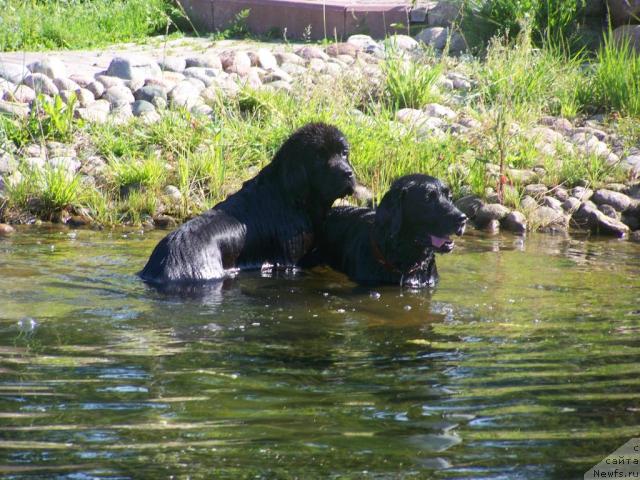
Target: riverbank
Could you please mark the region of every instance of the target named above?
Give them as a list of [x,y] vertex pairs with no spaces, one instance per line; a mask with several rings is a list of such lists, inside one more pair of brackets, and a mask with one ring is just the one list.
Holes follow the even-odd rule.
[[352,161],[360,180],[378,200],[395,176],[418,171],[438,176],[450,184],[458,203],[480,228],[521,233],[532,230],[563,232],[576,228],[619,237],[637,237],[640,226],[640,149],[640,128],[633,92],[612,84],[614,79],[624,80],[639,62],[632,54],[606,48],[596,57],[572,56],[553,49],[533,47],[525,33],[512,45],[494,41],[483,59],[449,56],[401,35],[379,43],[361,34],[344,43],[322,45],[200,40],[155,42],[155,48],[77,54],[23,55],[23,64],[2,53],[1,84],[0,221],[7,223],[61,222],[74,226],[140,225],[146,228],[169,228],[220,201],[264,166],[291,131],[306,122],[320,120],[339,125],[352,145]]

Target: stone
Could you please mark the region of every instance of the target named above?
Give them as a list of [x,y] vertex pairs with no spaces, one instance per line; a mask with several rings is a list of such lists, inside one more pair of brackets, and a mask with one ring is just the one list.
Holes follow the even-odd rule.
[[114,86],[107,89],[103,97],[111,104],[112,109],[118,108],[132,103],[136,100],[135,99],[131,91],[127,87],[121,86]]
[[[185,70],[186,66],[186,59],[178,57],[166,57],[158,60],[158,65],[162,71],[169,71],[174,72],[181,73]],[[221,70],[221,64],[219,68]],[[191,66],[196,66],[195,64]]]
[[530,212],[538,208],[539,207],[538,203],[532,196],[528,195],[525,195],[521,198],[520,203],[520,208],[525,211]]
[[486,204],[479,208],[477,212],[474,220],[476,224],[480,228],[484,228],[491,220],[495,220],[499,221],[506,217],[510,213],[510,209],[498,203],[493,203],[491,204]]
[[319,59],[325,61],[329,59],[329,55],[324,52],[319,48],[314,46],[304,46],[295,52],[298,56],[306,60]]
[[325,51],[329,56],[333,57],[337,57],[341,55],[346,55],[350,57],[356,57],[358,53],[359,49],[357,46],[352,43],[346,42],[341,43],[335,43],[330,45],[326,47]]
[[68,75],[66,67],[60,59],[53,57],[47,57],[27,65],[29,70],[33,73],[40,73],[45,75],[51,79],[60,78],[66,78]]
[[118,77],[101,74],[96,75],[96,80],[99,82],[107,89],[111,87],[121,86],[125,86],[123,79]]
[[318,73],[323,73],[326,69],[326,65],[327,65],[322,59],[318,58],[311,58],[309,61],[309,70]]
[[259,74],[255,68],[257,67],[253,67],[248,73],[246,79],[246,83],[253,89],[258,89],[262,86],[262,82]]
[[280,66],[286,63],[295,65],[304,66],[306,62],[303,58],[291,52],[276,52],[274,55],[278,62]]
[[629,240],[637,243],[640,243],[640,230],[638,230],[633,232],[632,232],[629,238]]
[[50,78],[45,75],[41,73],[34,73],[26,76],[22,83],[34,89],[37,93],[41,93],[53,96],[59,93],[58,89]]
[[89,215],[84,214],[80,215],[73,215],[67,219],[66,224],[74,228],[77,228],[90,225],[93,223],[93,219]]
[[268,72],[262,79],[262,83],[269,83],[277,81],[292,82],[293,80],[292,76],[285,71],[277,67]]
[[21,83],[26,76],[30,74],[30,73],[26,66],[22,65],[9,64],[4,62],[0,58],[0,77],[15,84]]
[[147,101],[143,100],[137,100],[131,105],[132,114],[135,116],[140,116],[151,113],[155,113],[155,108],[153,104]]
[[471,220],[475,219],[478,210],[482,207],[484,203],[481,198],[475,195],[467,195],[462,197],[455,202],[456,207],[461,211]]
[[203,82],[205,86],[209,86],[213,84],[214,79],[220,71],[214,69],[202,67],[189,67],[184,70],[185,76],[189,78],[195,78]]
[[549,196],[544,196],[542,200],[542,205],[553,209],[558,211],[562,211],[563,210],[561,201],[553,197]]
[[272,69],[278,68],[278,61],[271,51],[265,48],[261,48],[256,52],[257,58],[257,66],[267,70]]
[[179,205],[183,199],[182,193],[180,191],[176,186],[172,185],[167,185],[164,189],[163,193],[167,199],[171,201],[171,203]]
[[631,230],[636,230],[640,229],[640,204],[639,204],[623,212],[620,218],[622,222],[626,224]]
[[347,43],[354,45],[357,49],[365,51],[368,48],[378,47],[378,43],[374,39],[368,35],[356,34],[357,35],[352,35],[347,39]]
[[76,152],[75,148],[71,145],[66,144],[61,142],[51,141],[46,142],[46,151],[49,157],[76,157]]
[[562,209],[566,212],[570,214],[571,214],[579,208],[581,204],[580,200],[574,197],[568,197],[562,204]]
[[546,206],[540,206],[532,212],[529,218],[531,223],[537,230],[550,233],[567,231],[569,219],[562,210],[559,211]]
[[501,227],[506,230],[518,234],[522,234],[526,233],[527,227],[527,223],[526,218],[523,213],[516,211],[511,211],[508,215],[504,217],[500,223]]
[[94,98],[99,99],[103,95],[105,91],[105,87],[104,86],[101,82],[96,81],[92,81],[86,85],[86,89],[91,92],[94,96]]
[[0,223],[0,236],[8,236],[14,233],[15,229],[11,226],[9,225],[4,223]]
[[224,71],[228,73],[235,73],[241,76],[246,76],[249,72],[251,68],[251,61],[246,52],[238,51],[226,51],[221,54],[220,58]]
[[81,119],[90,123],[94,123],[101,124],[106,122],[108,117],[108,112],[101,108],[96,108],[95,104],[98,102],[94,102],[94,104],[89,105],[85,107],[77,109],[75,113],[77,118]]
[[520,184],[528,184],[533,182],[538,179],[538,175],[534,171],[526,169],[516,169],[510,168],[506,170],[507,176],[514,182]]
[[4,94],[3,99],[9,101],[23,103],[30,103],[36,99],[36,92],[31,88],[25,85],[17,85],[13,90],[9,91]]
[[0,99],[0,114],[4,114],[10,116],[18,118],[26,118],[29,114],[29,108],[26,104],[5,101]]
[[566,201],[569,197],[568,191],[563,187],[559,186],[553,189],[553,193],[555,197],[556,198],[560,201],[562,202]]
[[117,107],[112,108],[108,118],[108,119],[115,124],[120,125],[125,124],[133,118],[133,114],[131,104],[127,103],[116,106]]
[[145,85],[146,80],[141,78],[135,78],[131,80],[126,80],[123,82],[126,87],[133,92],[141,88]]
[[19,165],[18,162],[13,155],[0,151],[0,177],[11,173],[17,169]]
[[617,219],[621,219],[615,208],[610,205],[605,204],[601,204],[597,206],[600,211],[607,216],[611,218]]
[[48,164],[52,167],[58,169],[64,170],[69,173],[73,174],[79,170],[81,165],[77,158],[73,157],[53,157],[48,160]]
[[640,174],[640,154],[631,155],[627,156],[623,159],[621,163],[621,167],[628,171],[632,178],[637,178]]
[[606,0],[609,10],[611,19],[614,26],[625,25],[631,23],[637,23],[637,18],[640,17],[640,0]]
[[167,215],[157,215],[152,219],[156,227],[169,229],[170,228],[174,228],[177,224],[176,220],[172,217]]
[[620,45],[623,46],[629,45],[636,53],[640,53],[640,25],[624,25],[619,27],[614,30],[613,35],[615,42]]
[[93,93],[89,90],[84,88],[78,88],[75,92],[76,98],[78,102],[81,107],[86,107],[95,101],[95,97]]
[[548,188],[543,184],[529,184],[531,185],[526,185],[524,189],[524,193],[533,197],[542,197],[548,192]]
[[436,2],[428,2],[427,7],[426,17],[428,25],[433,26],[450,26],[455,22],[456,22],[461,14],[461,6],[459,3],[447,1],[438,1]]
[[623,211],[629,207],[631,203],[631,199],[626,195],[622,193],[610,190],[604,189],[600,189],[595,192],[591,198],[591,200],[597,205],[605,204],[610,205],[618,211]]
[[139,79],[153,78],[161,76],[161,70],[159,66],[153,59],[140,56],[117,56],[112,59],[107,69],[106,75],[129,80],[138,78]]
[[576,198],[581,201],[585,201],[590,199],[593,194],[593,190],[581,186],[577,186],[573,188],[569,192],[571,196]]
[[587,200],[581,203],[578,208],[574,210],[571,216],[571,221],[574,226],[581,228],[590,229],[594,224],[596,220],[596,216],[599,212],[596,206],[593,202]]
[[157,106],[158,100],[156,99],[161,99],[161,104],[166,105],[167,99],[167,90],[161,86],[153,85],[148,85],[139,89],[134,92],[134,96],[135,100],[143,100]]
[[277,80],[266,84],[265,86],[270,88],[270,89],[278,91],[279,90],[290,92],[292,91],[292,87],[291,84],[285,81],[281,80]]
[[407,35],[394,35],[387,38],[386,42],[391,49],[402,51],[410,51],[418,48],[419,46],[418,42],[413,38]]
[[205,116],[209,116],[213,113],[213,109],[210,106],[200,102],[196,104],[190,108],[191,113],[195,115]]
[[456,118],[457,116],[456,112],[450,108],[436,103],[432,103],[424,106],[422,110],[431,117],[435,117],[443,119],[452,120]]
[[300,65],[286,62],[288,63],[284,63],[280,66],[281,70],[291,75],[298,75],[302,74],[306,72],[306,68]]
[[190,81],[185,81],[180,83],[169,92],[168,99],[170,104],[176,107],[183,107],[189,109],[196,104],[200,102],[199,94],[201,90],[196,87]]
[[221,60],[220,56],[214,53],[207,53],[207,54],[195,57],[190,57],[185,60],[185,68],[194,67],[211,68],[219,70],[223,70],[223,64]]
[[445,27],[429,27],[424,29],[417,34],[415,38],[417,41],[421,42],[426,45],[430,46],[438,50],[443,50],[447,43],[449,36],[449,29]]

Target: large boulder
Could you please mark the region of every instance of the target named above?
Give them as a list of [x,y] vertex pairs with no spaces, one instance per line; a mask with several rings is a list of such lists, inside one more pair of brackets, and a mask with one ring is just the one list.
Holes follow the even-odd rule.
[[606,204],[611,206],[618,211],[625,211],[631,204],[631,200],[626,194],[605,189],[598,189],[590,199],[597,205],[601,205]]
[[614,39],[618,45],[630,45],[636,52],[640,53],[640,25],[624,25],[615,29],[613,33]]
[[607,0],[608,7],[610,12],[612,23],[616,26],[632,23],[638,23],[638,19],[640,16],[640,0]]
[[110,63],[106,73],[107,75],[128,80],[139,79],[156,78],[161,76],[161,70],[159,65],[153,59],[134,56],[127,56],[125,57],[114,57]]

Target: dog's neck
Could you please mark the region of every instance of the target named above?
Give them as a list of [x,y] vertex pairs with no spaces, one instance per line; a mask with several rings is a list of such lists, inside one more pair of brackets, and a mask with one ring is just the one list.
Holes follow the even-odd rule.
[[403,283],[403,281],[413,276],[430,276],[435,264],[435,254],[433,250],[429,249],[422,249],[415,251],[415,262],[403,262],[399,259],[391,252],[400,251],[407,253],[408,250],[413,250],[402,245],[385,237],[381,239],[374,228],[369,231],[369,242],[372,256],[378,265],[389,275],[397,278],[399,282]]

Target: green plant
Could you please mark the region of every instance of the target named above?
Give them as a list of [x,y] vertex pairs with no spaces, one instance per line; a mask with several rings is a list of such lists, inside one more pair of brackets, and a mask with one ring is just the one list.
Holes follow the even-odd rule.
[[610,30],[596,56],[593,69],[592,80],[583,90],[583,95],[587,101],[602,109],[620,112],[629,115],[640,116],[640,55],[635,51],[628,38],[616,39]]
[[245,37],[250,33],[247,25],[247,21],[250,14],[250,9],[244,9],[237,13],[232,21],[226,29],[217,32],[212,36],[216,40],[221,40]]
[[392,55],[382,65],[382,70],[384,74],[384,99],[393,109],[410,108],[420,108],[425,105],[438,100],[439,95],[436,90],[436,82],[442,71],[442,64],[431,66],[424,65],[408,61],[397,55]]
[[66,104],[64,103],[60,96],[56,95],[51,102],[43,96],[39,94],[31,111],[27,126],[27,129],[33,139],[47,139],[65,142],[71,141],[74,129],[74,106],[76,102],[76,98],[73,93]]
[[135,189],[143,187],[155,188],[159,186],[165,175],[165,165],[157,158],[153,156],[149,156],[143,159],[130,159],[114,158],[110,163],[111,170],[117,187],[121,189]]

